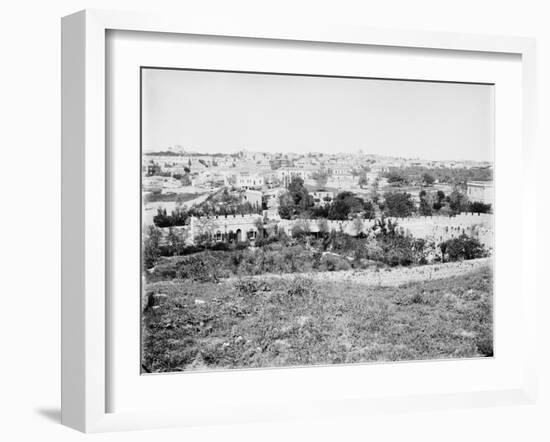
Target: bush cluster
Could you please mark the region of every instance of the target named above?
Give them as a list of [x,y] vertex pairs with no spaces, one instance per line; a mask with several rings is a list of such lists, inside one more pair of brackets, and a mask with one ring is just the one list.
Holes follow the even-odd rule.
[[[319,271],[336,271],[370,267],[373,262],[389,266],[399,266],[420,265],[439,260],[452,261],[474,259],[488,256],[489,252],[478,239],[464,233],[459,237],[448,240],[439,244],[405,234],[396,223],[388,219],[379,219],[369,235],[353,236],[334,231],[313,236],[304,230],[298,231],[299,225],[291,238],[282,232],[276,232],[258,240],[254,248],[249,247],[249,242],[231,243],[204,241],[198,245],[188,246],[172,241],[162,246],[159,245],[160,237],[158,229],[151,228],[145,236],[143,258],[145,268],[152,269],[162,256],[172,256],[176,258],[171,265],[180,269],[176,277],[184,279],[188,276],[193,279],[215,280],[220,272],[229,275],[242,276],[269,273],[289,273]],[[160,268],[165,271],[166,263],[161,261]],[[159,270],[154,270],[151,275],[157,274]]]
[[463,233],[461,236],[447,240],[441,243],[440,246],[443,256],[443,261],[454,261],[474,259],[488,256],[488,252],[484,246],[475,238],[467,235]]

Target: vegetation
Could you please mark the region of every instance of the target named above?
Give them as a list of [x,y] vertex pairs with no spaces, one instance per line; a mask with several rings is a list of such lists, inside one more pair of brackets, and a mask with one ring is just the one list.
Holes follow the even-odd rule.
[[384,211],[387,216],[396,217],[408,217],[412,215],[415,210],[414,203],[412,197],[409,193],[401,192],[386,192],[384,195]]
[[492,213],[492,206],[493,205],[480,202],[475,201],[477,202],[470,202],[469,205],[468,211],[474,213]]
[[428,186],[432,185],[435,181],[435,179],[433,175],[429,173],[426,172],[421,175],[422,183]]
[[150,193],[146,194],[145,199],[145,203],[162,202],[177,202],[178,204],[182,204],[193,199],[197,198],[199,195],[195,193],[183,193],[168,192],[164,193]]
[[[293,226],[291,238],[282,231],[273,230],[273,226],[266,226],[259,220],[258,231],[263,232],[259,239],[255,241],[256,248],[250,249],[248,241],[236,242],[236,238],[230,238],[228,242],[215,242],[210,235],[197,238],[196,245],[190,246],[186,244],[181,232],[177,233],[171,228],[165,242],[160,245],[161,231],[155,227],[150,227],[144,235],[144,265],[148,268],[155,266],[160,257],[184,256],[196,254],[208,263],[214,255],[212,273],[218,278],[233,276],[254,275],[265,273],[285,273],[368,268],[374,264],[378,266],[399,266],[420,265],[439,260],[452,261],[480,258],[488,256],[488,252],[477,238],[463,234],[459,237],[437,244],[432,241],[412,237],[399,228],[398,223],[386,218],[377,219],[373,227],[365,232],[363,220],[357,216],[353,222],[354,236],[330,229],[325,219],[318,220],[318,233],[311,233],[307,223],[313,221],[299,220]],[[165,271],[166,266],[173,267],[169,272],[175,279],[182,267],[187,265],[188,259],[161,262]],[[328,266],[326,260],[338,262]],[[190,273],[195,270],[184,271]]]
[[358,178],[358,183],[361,188],[363,188],[368,185],[368,181],[369,182],[365,171],[361,171]]
[[[489,168],[476,167],[470,168],[461,168],[439,167],[432,168],[417,166],[411,166],[400,168],[392,168],[385,175],[389,183],[403,184],[408,183],[431,184],[436,181],[440,183],[444,183],[456,185],[465,183],[469,181],[491,181],[493,178],[492,170]],[[432,183],[426,182],[426,174],[435,180]]]
[[372,201],[365,201],[349,191],[344,191],[337,194],[335,198],[328,201],[324,201],[328,203],[321,206],[314,206],[314,201],[304,185],[302,178],[296,177],[292,179],[287,191],[280,196],[279,216],[284,219],[309,218],[325,218],[331,220],[346,220],[353,219],[360,215],[367,219],[371,219],[375,217],[375,209]]
[[473,259],[488,256],[488,253],[482,244],[477,239],[464,234],[463,233],[460,237],[447,240],[440,244],[440,248],[442,252],[444,261],[453,261]]
[[161,234],[160,230],[153,226],[149,226],[144,236],[143,247],[143,263],[145,268],[149,268],[155,265],[158,259],[161,255],[160,242]]
[[468,200],[466,195],[455,188],[448,197],[449,207],[454,214],[465,212],[468,210],[469,206]]
[[389,184],[398,185],[403,185],[408,183],[409,181],[406,175],[395,169],[388,172],[384,175],[387,180]]
[[210,197],[202,203],[189,208],[183,207],[178,207],[168,215],[166,209],[158,208],[157,213],[152,220],[157,227],[168,227],[183,226],[187,225],[190,217],[237,215],[254,214],[261,214],[263,208],[259,205],[254,205],[247,201],[243,201],[241,197],[234,194],[230,194],[226,189],[220,193]]
[[328,214],[327,218],[331,220],[346,220],[356,216],[364,211],[364,204],[363,200],[354,195],[352,192],[345,191],[338,194],[328,208]]
[[314,202],[312,196],[309,195],[308,191],[304,185],[303,179],[299,177],[293,177],[287,189],[287,191],[280,196],[279,205],[279,213],[282,218],[287,219],[292,219],[309,210],[314,206]]
[[374,287],[352,282],[322,282],[309,278],[242,279],[222,282],[187,280],[181,282],[161,281],[147,284],[143,315],[143,368],[148,372],[289,366],[363,362],[489,356],[493,356],[492,315],[492,274],[490,268],[484,268],[469,275],[438,280],[406,284],[398,288]]

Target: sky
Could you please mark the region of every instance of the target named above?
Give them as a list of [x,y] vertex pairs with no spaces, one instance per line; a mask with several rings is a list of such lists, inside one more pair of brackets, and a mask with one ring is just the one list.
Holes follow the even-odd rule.
[[493,161],[493,86],[488,85],[326,77],[152,69],[143,69],[142,76],[142,146],[145,152],[165,150],[168,146],[180,145],[190,151],[202,153],[231,153],[239,150],[300,153],[315,152],[329,153],[362,151],[369,154],[436,160],[458,160]]

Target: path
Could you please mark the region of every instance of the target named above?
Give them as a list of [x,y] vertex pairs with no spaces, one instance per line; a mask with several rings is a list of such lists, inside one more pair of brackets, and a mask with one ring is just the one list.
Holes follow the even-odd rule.
[[[442,263],[412,267],[399,267],[376,270],[376,269],[323,272],[294,273],[282,274],[264,274],[251,277],[257,279],[290,279],[300,276],[310,278],[318,282],[341,282],[354,283],[371,286],[387,286],[394,287],[407,283],[442,279],[455,276],[466,275],[482,268],[492,266],[492,257],[457,262]],[[229,280],[235,280],[238,278],[229,278]]]

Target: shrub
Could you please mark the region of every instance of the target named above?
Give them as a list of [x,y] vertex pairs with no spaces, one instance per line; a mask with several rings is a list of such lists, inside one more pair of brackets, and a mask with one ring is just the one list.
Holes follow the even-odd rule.
[[457,238],[453,238],[441,243],[440,246],[444,261],[453,261],[474,259],[488,256],[488,252],[478,239],[467,235],[464,233]]
[[491,204],[487,204],[480,202],[476,201],[474,202],[470,202],[469,205],[468,210],[469,212],[478,213],[491,213],[492,208]]
[[476,337],[475,342],[478,352],[485,356],[489,357],[493,357],[493,338],[492,333],[485,333]]
[[286,283],[286,289],[276,291],[273,296],[274,300],[283,305],[295,307],[299,304],[307,304],[311,302],[315,302],[319,297],[319,293],[312,279],[304,277],[296,277]]
[[325,254],[321,259],[319,265],[319,271],[334,271],[347,270],[351,269],[351,263],[345,258],[332,254]]
[[304,220],[297,220],[292,227],[291,233],[293,238],[301,238],[308,235],[309,231],[308,223]]
[[363,209],[364,203],[362,199],[356,196],[352,192],[344,191],[339,193],[329,207],[328,214],[328,218],[332,220],[347,220],[351,216],[362,211]]
[[253,295],[260,291],[265,291],[269,289],[268,284],[264,281],[259,280],[251,278],[246,278],[242,279],[239,279],[235,282],[234,287],[240,294],[246,297]]
[[219,251],[227,251],[231,250],[231,245],[225,242],[214,242],[209,248],[210,250]]
[[149,226],[149,228],[147,229],[143,243],[143,264],[145,268],[150,268],[156,265],[161,253],[161,250],[159,245],[161,236],[160,230],[154,226]]

